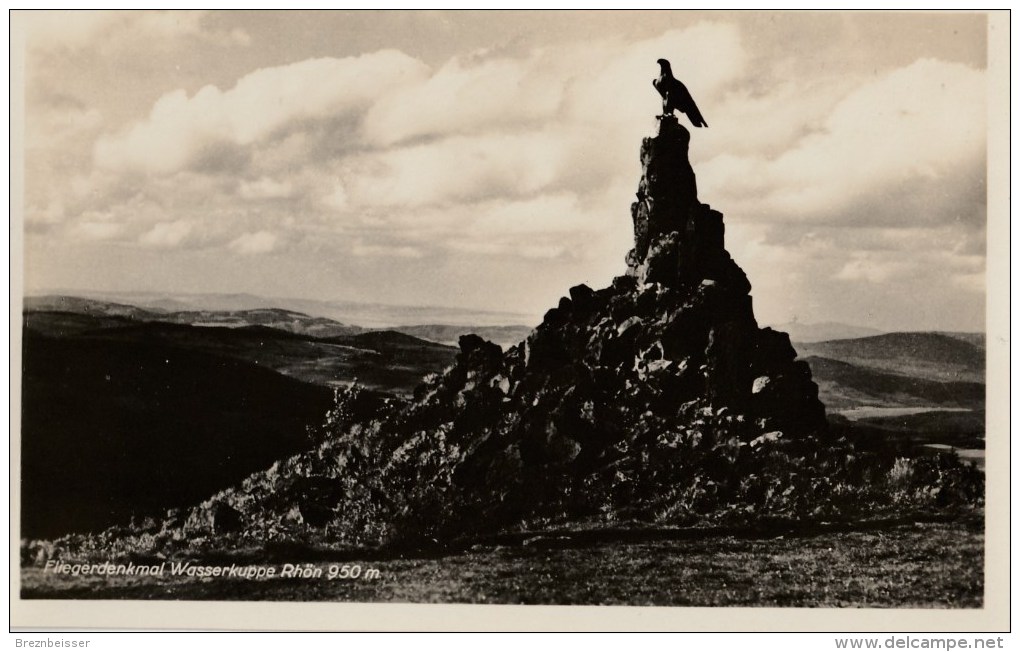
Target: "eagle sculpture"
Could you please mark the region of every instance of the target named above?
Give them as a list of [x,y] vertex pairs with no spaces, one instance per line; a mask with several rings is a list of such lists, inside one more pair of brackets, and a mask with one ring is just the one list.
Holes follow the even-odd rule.
[[663,99],[663,115],[671,115],[676,110],[686,115],[695,127],[709,127],[701,114],[690,93],[683,83],[674,78],[669,61],[664,59],[657,59],[661,69],[658,78],[654,79],[652,83]]

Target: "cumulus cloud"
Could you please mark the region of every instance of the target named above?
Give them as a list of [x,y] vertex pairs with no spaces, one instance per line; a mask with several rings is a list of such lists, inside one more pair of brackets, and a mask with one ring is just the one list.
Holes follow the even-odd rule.
[[424,64],[398,51],[385,50],[357,57],[312,59],[288,65],[261,69],[242,77],[233,88],[223,91],[214,86],[206,86],[190,97],[183,89],[166,94],[155,103],[147,119],[118,134],[101,138],[96,144],[95,163],[104,168],[166,173],[187,167],[212,145],[224,144],[248,146],[293,123],[318,118],[337,119],[350,112],[361,111],[388,89],[428,73]]
[[558,108],[564,91],[561,78],[552,71],[545,69],[541,56],[523,60],[502,58],[479,62],[464,61],[455,57],[432,75],[411,84],[407,84],[380,99],[366,114],[363,130],[370,141],[384,145],[396,143],[413,136],[470,132],[491,127],[494,121],[498,124],[534,122],[549,119]]
[[[706,189],[733,202],[746,213],[773,220],[812,220],[879,224],[912,207],[901,219],[938,222],[958,215],[961,207],[951,205],[954,198],[967,200],[983,194],[983,168],[985,156],[985,75],[980,71],[962,65],[923,59],[858,87],[840,100],[817,130],[804,136],[778,156],[721,154],[699,167]],[[902,198],[922,199],[919,206],[903,207]],[[886,210],[861,211],[863,198],[874,208]],[[914,193],[902,193],[903,184],[915,184]],[[953,189],[939,197],[939,187]]]
[[[455,57],[436,72],[381,98],[366,114],[363,130],[371,142],[388,145],[415,137],[497,131],[508,128],[544,127],[552,123],[646,124],[649,107],[657,104],[650,83],[659,70],[654,63],[659,57],[671,57],[691,88],[707,99],[715,96],[744,69],[746,62],[738,31],[733,25],[705,21],[685,30],[670,30],[660,36],[635,42],[616,40],[570,44],[537,50],[522,57]],[[712,66],[686,66],[686,62],[701,60],[703,52],[712,52]]]
[[[936,272],[961,293],[983,287],[985,189],[985,72],[965,65],[932,59],[845,74],[792,75],[781,57],[763,62],[736,25],[707,21],[638,41],[616,38],[463,54],[434,66],[394,49],[341,58],[317,58],[256,69],[230,82],[168,91],[123,125],[86,106],[53,100],[50,117],[38,121],[40,149],[60,147],[45,134],[77,134],[88,143],[90,170],[48,176],[66,179],[63,192],[40,192],[29,218],[40,225],[73,222],[63,233],[94,239],[124,239],[155,247],[211,246],[239,254],[291,251],[323,253],[333,246],[361,264],[392,260],[394,269],[414,269],[415,262],[499,260],[506,270],[541,261],[607,279],[619,271],[630,237],[629,205],[639,176],[639,140],[653,131],[660,101],[651,86],[656,58],[667,57],[696,98],[712,128],[697,130],[691,148],[701,197],[726,214],[731,251],[756,284],[756,300],[822,305],[815,287],[901,287]],[[197,38],[211,29],[203,14],[189,15],[173,26],[154,13],[143,31]],[[84,41],[110,27],[82,25]],[[97,207],[112,213],[108,221],[85,216]]]
[[470,137],[452,137],[422,145],[392,149],[382,153],[372,152],[351,158],[340,172],[347,181],[347,194],[359,204],[374,206],[414,206],[453,202],[471,201],[488,197],[524,195],[537,192],[554,181],[561,165],[565,163],[558,148],[559,139],[554,131],[515,134],[493,134]]

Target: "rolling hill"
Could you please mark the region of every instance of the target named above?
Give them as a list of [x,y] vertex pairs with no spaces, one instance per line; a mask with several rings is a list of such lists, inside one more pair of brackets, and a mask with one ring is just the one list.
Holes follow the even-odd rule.
[[851,364],[864,369],[940,382],[957,382],[984,383],[985,354],[983,348],[958,336],[931,332],[900,332],[861,338],[810,343],[799,343],[796,348],[801,357],[825,358]]
[[[246,311],[242,317],[275,325],[208,325],[208,315],[192,313],[201,325],[147,320],[153,314],[128,307],[90,302],[58,302],[58,306],[81,311],[67,312],[33,309],[26,312],[23,345],[22,460],[22,534],[26,537],[50,537],[73,531],[99,530],[135,516],[157,515],[167,508],[187,505],[309,446],[306,428],[320,424],[332,403],[332,388],[356,380],[367,391],[368,405],[377,405],[385,395],[408,395],[425,374],[442,369],[454,358],[453,348],[393,332],[350,333],[325,339],[281,329],[282,311]],[[298,315],[298,324],[314,323],[314,318]]]
[[212,326],[203,321],[197,325],[158,321],[138,321],[127,318],[44,311],[34,311],[25,314],[26,330],[59,338],[73,337],[84,345],[93,341],[128,344],[139,341],[152,342],[218,357],[227,357],[272,370],[305,382],[326,386],[346,385],[356,379],[366,389],[397,395],[409,395],[425,374],[440,370],[453,360],[456,349],[394,332],[368,332],[321,338],[264,325]]
[[466,326],[435,324],[426,325],[396,326],[393,330],[426,340],[451,346],[456,344],[461,335],[474,334],[493,342],[505,348],[515,345],[524,340],[533,331],[532,327],[520,325],[496,326]]
[[873,328],[836,322],[807,323],[803,322],[790,322],[771,326],[776,330],[788,333],[792,341],[796,343],[804,343],[843,339],[848,339],[879,335],[883,331]]
[[263,326],[298,334],[316,337],[330,337],[355,334],[365,331],[362,327],[348,325],[322,317],[314,317],[300,312],[275,308],[257,308],[233,310],[169,310],[158,308],[145,308],[113,302],[62,295],[48,295],[35,297],[26,297],[24,311],[30,315],[36,313],[62,313],[95,317],[122,317],[138,321],[235,328],[250,326]]
[[29,329],[24,338],[22,424],[22,537],[50,537],[72,531],[96,531],[138,515],[155,515],[170,507],[186,505],[308,446],[305,427],[319,422],[331,403],[331,390],[292,379],[244,361],[187,348],[139,332],[123,333],[118,337],[95,337],[78,333],[55,338]]
[[983,383],[960,381],[940,381],[906,375],[884,372],[833,359],[810,356],[803,358],[811,368],[813,377],[819,388],[819,396],[829,410],[862,406],[892,407],[897,406],[975,408],[984,407],[985,387]]

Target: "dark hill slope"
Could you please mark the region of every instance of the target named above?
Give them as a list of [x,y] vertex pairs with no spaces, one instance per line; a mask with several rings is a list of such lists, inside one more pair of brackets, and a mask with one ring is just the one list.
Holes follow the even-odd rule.
[[42,295],[24,297],[24,312],[53,312],[70,313],[93,316],[120,317],[142,320],[158,319],[166,316],[166,312],[162,310],[143,308],[128,304],[64,295]]
[[986,337],[985,333],[979,332],[966,332],[948,331],[940,333],[947,336],[964,341],[974,346],[982,351],[984,351],[986,347]]
[[72,531],[96,530],[127,520],[133,513],[158,515],[168,507],[188,505],[308,445],[305,427],[319,422],[331,403],[331,392],[236,359],[185,349],[165,340],[135,332],[132,337],[105,338],[81,336],[49,337],[28,329],[24,341],[22,463],[22,537],[49,537]]
[[958,381],[983,383],[985,355],[982,349],[963,339],[939,333],[923,332],[887,333],[871,337],[803,344],[799,345],[801,355],[823,357],[885,372],[938,381]]
[[811,356],[804,359],[810,366],[814,378],[819,387],[819,396],[829,409],[846,408],[865,405],[871,406],[964,407],[977,409],[984,406],[985,388],[983,383],[956,381],[939,381],[879,371],[836,360]]
[[456,349],[396,333],[370,333],[322,339],[265,325],[236,327],[200,326],[102,316],[94,317],[84,314],[35,311],[26,314],[26,329],[51,335],[74,335],[83,341],[126,342],[149,341],[215,356],[228,357],[270,369],[306,382],[322,385],[345,385],[356,379],[367,390],[407,396],[425,375],[442,369],[453,361]]

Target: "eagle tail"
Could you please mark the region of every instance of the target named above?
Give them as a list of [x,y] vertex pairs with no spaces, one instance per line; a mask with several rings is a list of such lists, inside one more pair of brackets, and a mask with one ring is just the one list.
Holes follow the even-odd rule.
[[693,125],[696,127],[703,127],[707,128],[709,124],[705,120],[697,107],[692,100],[689,110],[686,112]]

